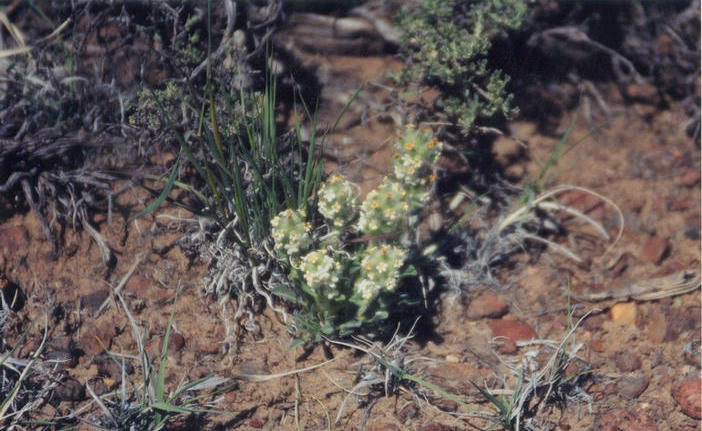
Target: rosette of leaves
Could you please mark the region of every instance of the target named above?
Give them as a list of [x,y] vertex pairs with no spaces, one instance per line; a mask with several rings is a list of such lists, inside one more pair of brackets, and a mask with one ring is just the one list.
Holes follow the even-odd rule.
[[404,70],[395,76],[397,83],[404,86],[413,85],[427,85],[441,90],[437,103],[448,117],[458,125],[464,134],[469,134],[477,119],[501,115],[508,117],[518,111],[511,104],[512,96],[505,90],[510,78],[498,70],[491,70],[487,61],[487,54],[491,44],[491,38],[507,30],[518,28],[526,17],[528,0],[487,0],[478,2],[469,0],[411,0],[403,5],[395,19],[402,34],[400,53],[405,62]]
[[310,340],[321,341],[323,336],[333,337],[372,332],[396,326],[389,318],[393,312],[417,305],[424,299],[417,292],[405,286],[404,278],[416,275],[411,244],[400,244],[401,233],[415,229],[419,218],[411,216],[420,210],[427,197],[432,176],[430,172],[441,151],[441,145],[430,130],[410,127],[396,139],[392,175],[387,177],[361,201],[358,197],[358,188],[340,176],[334,176],[321,184],[316,197],[319,216],[312,214],[305,219],[304,213],[288,209],[276,216],[271,222],[276,250],[281,261],[288,269],[288,276],[291,286],[279,286],[273,293],[300,305],[294,328],[299,343]]

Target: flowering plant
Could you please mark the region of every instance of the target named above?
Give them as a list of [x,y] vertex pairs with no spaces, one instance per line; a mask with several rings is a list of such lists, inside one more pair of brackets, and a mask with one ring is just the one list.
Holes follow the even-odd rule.
[[280,296],[298,303],[303,307],[297,315],[295,331],[309,334],[306,339],[320,340],[322,336],[346,335],[388,320],[391,310],[400,306],[419,303],[422,299],[401,289],[401,279],[415,273],[410,252],[412,244],[402,233],[415,230],[418,219],[416,215],[428,199],[430,186],[434,180],[432,169],[441,152],[441,144],[430,130],[408,127],[404,134],[399,134],[395,143],[392,175],[387,177],[361,201],[358,196],[358,188],[339,175],[331,177],[321,185],[316,197],[319,216],[306,218],[304,213],[291,209],[284,210],[271,221],[272,233],[278,257],[289,270],[288,277],[294,287],[279,286],[274,292]]

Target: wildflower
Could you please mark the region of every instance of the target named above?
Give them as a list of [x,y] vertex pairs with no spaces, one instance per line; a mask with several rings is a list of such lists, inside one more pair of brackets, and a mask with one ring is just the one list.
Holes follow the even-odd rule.
[[369,300],[382,291],[393,291],[396,287],[400,275],[399,271],[404,264],[407,255],[407,251],[401,248],[389,245],[379,247],[371,247],[366,250],[360,264],[362,268],[361,274],[354,287],[364,300]]
[[337,294],[336,287],[339,281],[340,263],[332,257],[324,250],[314,250],[305,255],[302,259],[301,268],[306,282],[309,287],[319,294],[323,294],[329,299],[333,299]]
[[311,227],[309,223],[305,222],[305,214],[299,211],[288,209],[283,211],[271,220],[272,234],[277,249],[281,249],[290,257],[296,256],[306,249],[310,245],[312,241],[309,234]]
[[361,205],[360,216],[357,225],[357,229],[361,232],[368,234],[380,234],[389,232],[397,229],[397,224],[409,210],[405,188],[400,183],[385,178],[382,183],[378,188],[371,191]]
[[395,177],[404,184],[414,186],[421,185],[420,177],[423,170],[427,169],[428,165],[435,163],[439,156],[442,146],[438,139],[432,135],[431,129],[421,129],[408,128],[404,135],[396,141],[396,156],[393,164]]
[[320,213],[326,218],[332,221],[334,227],[341,227],[350,223],[356,215],[357,197],[352,184],[341,177],[337,175],[330,178],[321,186],[318,195],[319,199],[318,208]]

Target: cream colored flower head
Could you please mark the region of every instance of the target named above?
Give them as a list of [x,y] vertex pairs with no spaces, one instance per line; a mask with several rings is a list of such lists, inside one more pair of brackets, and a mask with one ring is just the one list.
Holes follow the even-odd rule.
[[310,235],[311,227],[309,223],[305,222],[305,214],[299,211],[288,209],[280,213],[271,220],[272,235],[277,249],[282,249],[289,257],[295,257],[308,248],[312,242]]
[[356,282],[356,289],[361,295],[362,299],[368,300],[372,298],[379,292],[384,291],[391,292],[397,287],[397,283],[400,278],[400,269],[404,265],[407,258],[407,250],[390,245],[378,247],[371,247],[366,250],[361,261],[361,275]]
[[337,175],[330,178],[321,185],[318,195],[319,198],[318,205],[319,212],[326,218],[332,221],[333,225],[338,228],[348,225],[356,216],[358,199],[353,185],[341,176]]
[[396,178],[404,184],[419,185],[422,181],[423,172],[436,162],[440,154],[442,147],[442,143],[435,137],[430,129],[408,127],[405,133],[398,136],[395,145],[396,156],[393,166],[393,171]]
[[409,204],[407,198],[407,193],[403,185],[396,181],[391,180],[386,177],[381,185],[369,193],[361,205],[360,215],[357,228],[360,232],[371,235],[387,233],[398,229],[398,224],[405,216],[409,210]]
[[336,288],[339,281],[339,274],[341,267],[339,261],[330,256],[326,250],[314,250],[305,255],[302,259],[301,268],[303,275],[308,286],[320,295],[325,295],[328,299],[332,299],[336,296],[338,292]]
[[400,273],[399,271],[404,264],[407,256],[407,250],[390,245],[376,247],[371,247],[366,250],[361,261],[361,275],[355,285],[356,289],[361,295],[363,299],[368,300],[372,298],[378,293],[382,291],[392,291],[396,288]]

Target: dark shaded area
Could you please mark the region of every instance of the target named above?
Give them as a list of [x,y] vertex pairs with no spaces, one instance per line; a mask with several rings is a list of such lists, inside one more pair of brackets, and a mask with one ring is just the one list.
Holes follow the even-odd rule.
[[657,88],[660,98],[649,96],[646,102],[655,104],[662,108],[673,102],[681,103],[688,111],[691,120],[685,124],[686,130],[694,141],[699,135],[700,3],[696,0],[663,2],[546,2],[535,5],[523,27],[506,38],[496,38],[488,57],[492,65],[505,71],[511,78],[510,90],[515,93],[515,103],[520,109],[522,118],[538,121],[542,132],[556,133],[556,118],[579,104],[584,93],[596,92],[584,85],[589,82],[596,88],[609,83],[616,84],[625,102],[639,102],[637,86],[648,85]]

